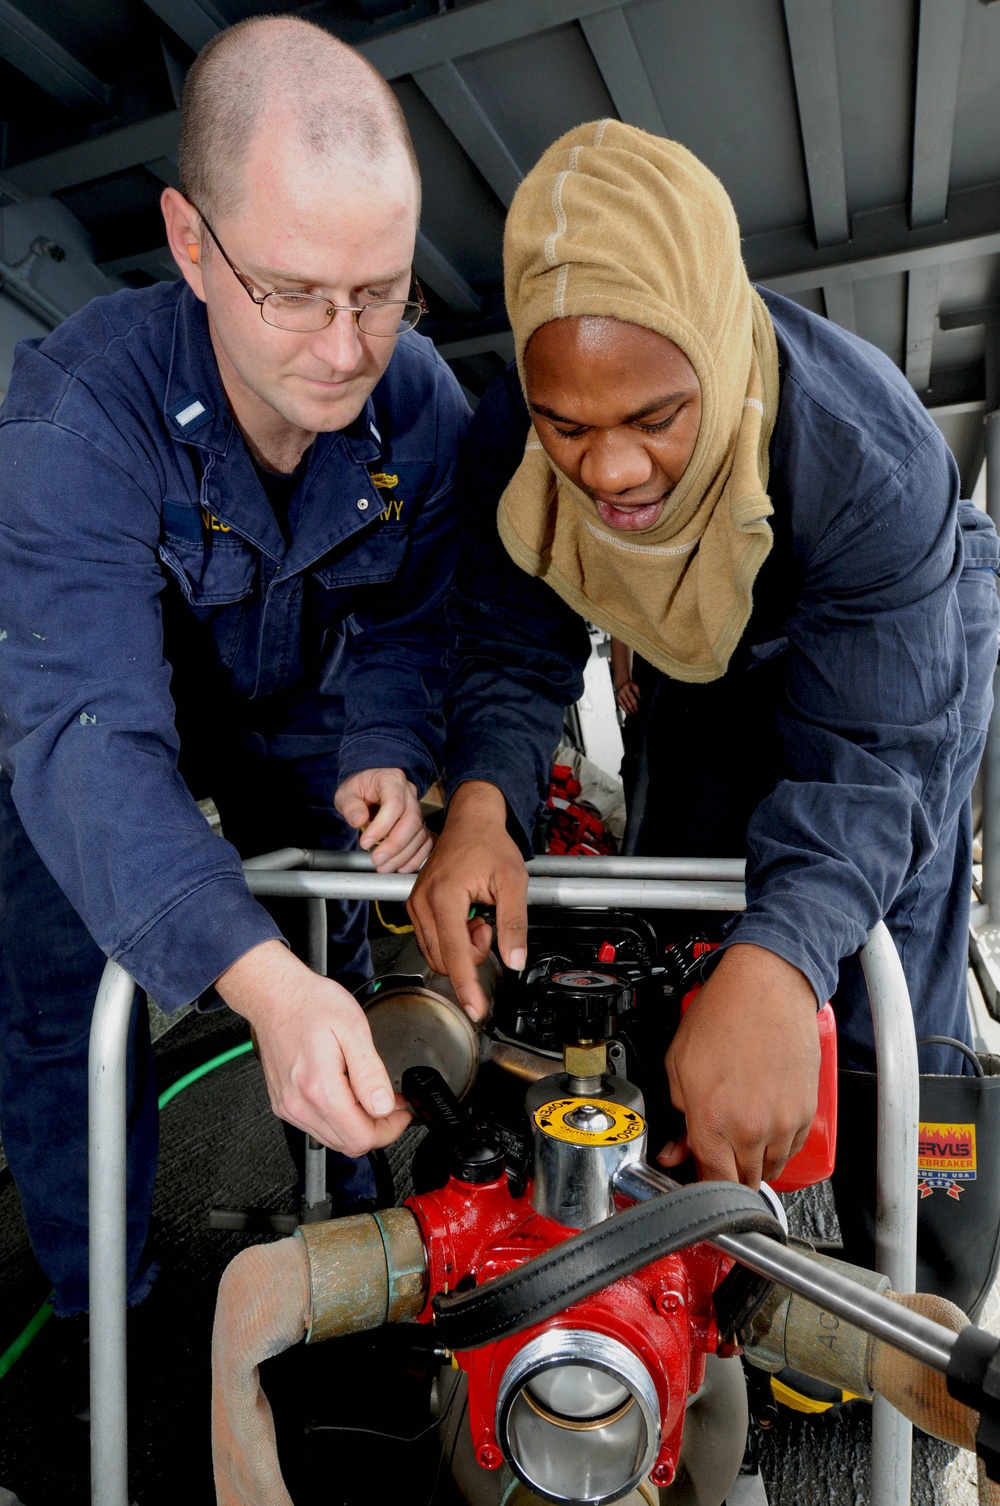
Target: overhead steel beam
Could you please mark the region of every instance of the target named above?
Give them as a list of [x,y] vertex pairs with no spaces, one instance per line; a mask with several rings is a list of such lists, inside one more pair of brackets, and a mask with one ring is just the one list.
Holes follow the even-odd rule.
[[904,367],[906,377],[917,390],[925,389],[930,383],[934,333],[938,306],[939,266],[913,268],[908,274],[906,326],[906,341]]
[[496,354],[507,363],[514,358],[514,340],[510,330],[501,330],[486,334],[477,335],[441,343],[437,345],[438,353],[446,360],[469,358],[488,353]]
[[141,270],[156,280],[178,280],[181,274],[168,247],[162,247],[99,263],[99,270],[109,277],[117,277],[131,271]]
[[945,219],[965,20],[965,5],[954,0],[920,0],[910,213],[911,223],[916,227],[939,223]]
[[942,417],[956,417],[970,415],[985,412],[985,398],[980,398],[937,405],[932,402],[927,405],[927,412],[936,419]]
[[509,206],[523,173],[499,133],[453,62],[447,61],[414,73],[413,79],[502,203]]
[[[966,9],[952,0],[920,0],[910,207],[910,224],[918,228],[942,223],[946,216],[951,157]],[[939,267],[931,266],[912,269],[908,276],[906,329],[905,374],[918,391],[929,386],[938,301]]]
[[70,108],[107,111],[111,104],[114,92],[49,34],[8,0],[0,0],[0,56],[51,96]]
[[580,24],[590,49],[621,120],[657,135],[667,135],[664,121],[626,15],[620,5],[589,16],[581,16]]
[[[597,14],[619,9],[627,0],[480,0],[453,11],[396,29],[358,47],[388,80],[418,72]],[[227,23],[210,0],[146,0],[146,4],[183,40],[196,51]]]
[[196,53],[218,32],[230,24],[209,0],[145,0],[145,5]]
[[1000,305],[992,305],[978,306],[940,315],[940,327],[945,330],[994,325],[1000,322]]
[[826,318],[852,333],[857,333],[857,321],[853,282],[824,284],[823,290]]
[[414,255],[414,268],[419,279],[424,282],[456,313],[477,314],[481,312],[481,300],[455,267],[422,232],[418,231]]
[[804,226],[745,238],[744,255],[751,277],[777,291],[789,293],[944,264],[1000,252],[1000,183],[951,193],[947,221],[942,225],[911,228],[905,207],[900,205],[853,215],[851,241],[843,246],[816,248]]
[[936,414],[947,412],[955,413],[977,411],[986,398],[985,364],[981,359],[965,366],[937,373],[932,386],[917,393],[925,405]]
[[783,0],[816,242],[819,247],[846,242],[849,228],[833,18],[832,0]]
[[19,199],[38,197],[56,193],[86,182],[137,166],[159,158],[176,156],[179,135],[180,113],[171,111],[117,129],[5,170],[0,175],[0,186]]
[[625,0],[543,0],[479,0],[456,10],[399,28],[362,45],[359,50],[390,80],[512,42],[622,6]]
[[[361,46],[361,50],[388,80],[394,79],[602,12],[618,7],[624,0],[609,6],[608,0],[479,0],[458,10],[400,28]],[[117,129],[101,136],[7,169],[0,176],[0,187],[17,199],[52,193],[162,157],[175,157],[179,132],[179,112],[173,111]]]

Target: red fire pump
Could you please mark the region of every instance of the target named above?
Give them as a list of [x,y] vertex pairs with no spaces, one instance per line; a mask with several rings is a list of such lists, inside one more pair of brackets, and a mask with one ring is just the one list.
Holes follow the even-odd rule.
[[645,1478],[669,1487],[678,1468],[687,1402],[704,1381],[707,1354],[733,1354],[735,1329],[766,1290],[707,1241],[713,1232],[756,1229],[782,1236],[767,1196],[728,1184],[700,1183],[683,1188],[645,1164],[646,1126],[642,1093],[625,1078],[609,1071],[608,1044],[618,1013],[630,1008],[628,981],[592,967],[575,966],[545,976],[545,1001],[563,1036],[563,1069],[532,1084],[527,1093],[531,1172],[522,1186],[507,1173],[502,1126],[472,1121],[435,1069],[415,1066],[403,1074],[402,1089],[427,1124],[447,1133],[452,1171],[445,1187],[409,1198],[426,1249],[430,1297],[419,1319],[436,1323],[436,1334],[468,1376],[469,1420],[476,1460],[487,1471],[507,1463],[531,1491],[549,1501],[605,1503],[623,1498]]

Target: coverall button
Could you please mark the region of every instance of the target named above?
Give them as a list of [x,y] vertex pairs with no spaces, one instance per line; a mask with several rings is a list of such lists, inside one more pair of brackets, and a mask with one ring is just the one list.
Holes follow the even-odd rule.
[[364,511],[369,507],[369,500],[366,498],[359,498],[357,502],[357,509]]

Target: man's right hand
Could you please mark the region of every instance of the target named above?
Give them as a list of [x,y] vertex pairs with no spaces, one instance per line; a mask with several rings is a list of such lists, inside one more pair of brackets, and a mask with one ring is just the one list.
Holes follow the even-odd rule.
[[504,796],[494,784],[471,780],[460,786],[451,799],[445,828],[418,877],[407,906],[421,950],[432,967],[450,978],[460,1002],[474,1020],[484,1018],[489,1008],[476,971],[488,953],[492,937],[491,927],[482,919],[468,920],[472,904],[495,905],[498,949],[506,965],[519,972],[525,966],[527,931],[527,874],[522,856],[506,829],[507,810]]
[[247,1019],[255,1031],[273,1112],[333,1149],[355,1158],[395,1140],[412,1120],[393,1090],[386,1069],[375,1050],[363,1010],[342,986],[313,972],[277,940],[260,943],[232,965],[216,982],[217,992],[234,1011]]

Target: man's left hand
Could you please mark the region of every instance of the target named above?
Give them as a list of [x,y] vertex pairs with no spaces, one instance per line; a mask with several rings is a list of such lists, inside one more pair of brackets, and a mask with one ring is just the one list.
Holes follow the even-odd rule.
[[349,825],[363,831],[358,846],[371,853],[374,866],[381,872],[413,872],[419,869],[431,851],[433,840],[423,820],[416,788],[399,769],[369,769],[350,777],[341,784],[334,797],[335,808]]
[[661,1165],[675,1166],[692,1153],[701,1180],[734,1180],[756,1188],[762,1179],[773,1178],[803,1145],[816,1111],[820,1055],[815,993],[804,975],[784,959],[756,945],[738,944],[728,949],[682,1019],[666,1056],[672,1103],[687,1116],[687,1134],[682,1140],[663,1148],[658,1157]]

